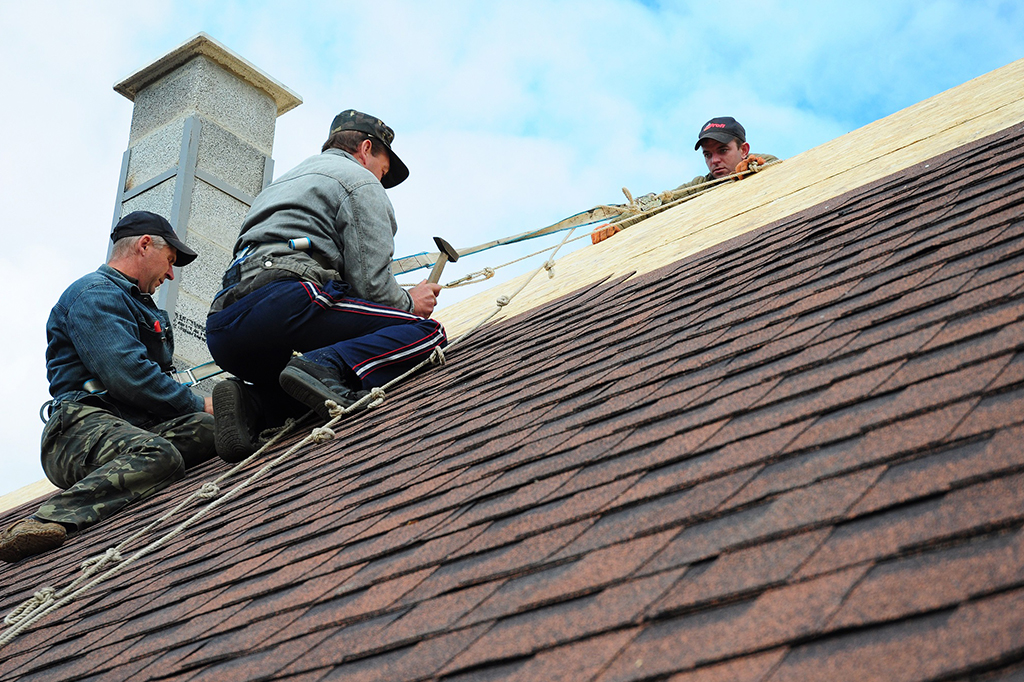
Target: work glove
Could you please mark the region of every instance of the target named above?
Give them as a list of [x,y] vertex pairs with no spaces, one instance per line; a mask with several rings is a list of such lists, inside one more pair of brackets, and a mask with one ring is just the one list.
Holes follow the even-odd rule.
[[[754,155],[756,156],[749,156],[740,161],[735,168],[735,173],[756,172],[768,162],[762,157]],[[740,179],[741,176],[736,179]]]
[[596,244],[609,238],[623,229],[617,225],[612,224],[597,228],[591,234],[592,244]]

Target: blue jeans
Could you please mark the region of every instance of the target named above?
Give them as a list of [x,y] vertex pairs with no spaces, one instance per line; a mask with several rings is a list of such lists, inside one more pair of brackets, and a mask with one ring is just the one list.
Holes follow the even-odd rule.
[[[278,412],[268,404],[287,400],[278,384],[278,376],[296,350],[303,353],[304,359],[333,368],[341,375],[367,389],[384,385],[427,357],[435,349],[448,343],[441,323],[394,308],[346,296],[349,285],[339,281],[330,281],[326,287],[291,279],[284,279],[267,284],[207,318],[207,341],[212,356],[220,367],[255,386],[269,411]],[[293,406],[285,412],[294,414],[299,411]]]

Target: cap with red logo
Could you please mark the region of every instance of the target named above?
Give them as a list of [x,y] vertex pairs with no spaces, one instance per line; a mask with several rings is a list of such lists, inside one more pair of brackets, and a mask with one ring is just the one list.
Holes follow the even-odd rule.
[[694,148],[696,150],[700,148],[701,142],[705,139],[710,139],[727,144],[735,138],[740,144],[745,143],[745,130],[741,124],[731,117],[718,117],[710,120],[702,126],[697,142]]

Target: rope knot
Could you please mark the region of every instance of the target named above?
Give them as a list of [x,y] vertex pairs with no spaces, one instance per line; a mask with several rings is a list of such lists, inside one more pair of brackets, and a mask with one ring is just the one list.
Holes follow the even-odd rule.
[[332,419],[342,416],[345,412],[344,408],[343,408],[334,401],[329,399],[325,401],[325,406],[327,407],[329,415]]
[[484,275],[484,279],[488,279],[492,278],[495,274],[494,268],[488,267],[484,267],[482,271],[483,275]]
[[370,390],[370,395],[372,399],[367,406],[368,410],[377,407],[383,403],[386,397],[386,394],[383,388],[379,387],[375,387]]
[[446,358],[444,353],[441,347],[436,347],[429,358],[432,364],[439,366],[443,366],[446,362]]
[[661,197],[652,193],[637,198],[636,203],[641,212],[649,211],[662,205]]
[[85,560],[80,566],[84,570],[94,567],[95,570],[99,570],[105,563],[116,563],[122,561],[122,557],[119,551],[115,546],[107,549],[104,554],[94,556]]
[[328,442],[336,437],[335,431],[327,427],[317,427],[311,433],[312,441],[318,444]]
[[54,601],[55,588],[45,586],[38,591],[31,597],[13,610],[4,618],[4,623],[13,627],[29,617],[35,612],[47,606]]
[[197,493],[197,497],[201,499],[211,499],[219,495],[221,491],[218,485],[213,482],[206,482],[201,487]]
[[509,304],[510,300],[509,296],[505,295],[501,295],[496,299],[496,303],[499,307],[503,307]]
[[554,269],[555,264],[553,259],[549,259],[542,265],[548,272],[549,279],[551,279],[555,276]]

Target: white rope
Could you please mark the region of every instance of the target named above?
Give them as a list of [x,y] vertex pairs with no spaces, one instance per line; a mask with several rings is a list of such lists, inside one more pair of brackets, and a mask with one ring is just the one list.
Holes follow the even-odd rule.
[[34,593],[33,597],[27,600],[10,612],[4,619],[4,623],[8,625],[17,625],[30,615],[35,610],[46,606],[53,602],[56,590],[51,587],[47,586]]
[[[220,498],[214,500],[176,528],[138,551],[126,560],[121,557],[123,549],[140,537],[151,532],[194,500],[209,498],[220,493],[218,484],[238,471],[281,439],[288,432],[283,429],[256,452],[211,482],[205,482],[183,501],[140,530],[128,537],[115,547],[109,548],[102,554],[87,559],[81,564],[82,574],[60,591],[50,593],[50,597],[44,601],[39,599],[39,595],[54,588],[44,588],[17,607],[4,620],[10,627],[0,635],[0,647],[4,646],[27,628],[48,614],[70,602],[94,586],[117,574],[139,559],[161,547],[204,516],[269,470],[265,467]],[[112,568],[100,573],[108,564],[113,564]],[[7,622],[17,614],[15,623]]]
[[316,427],[311,433],[311,439],[313,443],[321,444],[333,440],[336,436],[335,432],[331,429],[326,427]]
[[[427,365],[443,365],[446,360],[444,352],[438,347],[429,357],[383,386],[372,389],[364,396],[343,410],[335,401],[325,401],[331,418],[324,426],[313,429],[306,437],[227,492],[222,491],[219,484],[249,464],[290,432],[295,423],[290,421],[254,453],[211,482],[205,482],[183,501],[161,516],[114,547],[83,562],[81,575],[60,591],[45,586],[8,614],[4,622],[10,626],[0,637],[0,649],[27,628],[50,613],[73,601],[88,590],[125,570],[134,563],[168,543],[221,505],[236,496],[308,444],[326,442],[335,437],[332,427],[347,415],[362,409],[377,407],[385,401],[387,391]],[[553,276],[554,255],[567,243],[575,228],[571,228],[555,248],[548,260],[538,268],[511,294],[497,297],[495,310],[484,316],[469,330],[447,345],[449,351],[461,343],[496,315],[520,293],[541,270],[546,270]],[[171,530],[125,559],[120,555],[123,549],[140,537],[151,532],[196,499],[210,500],[207,504]],[[110,563],[110,568],[100,573]]]

